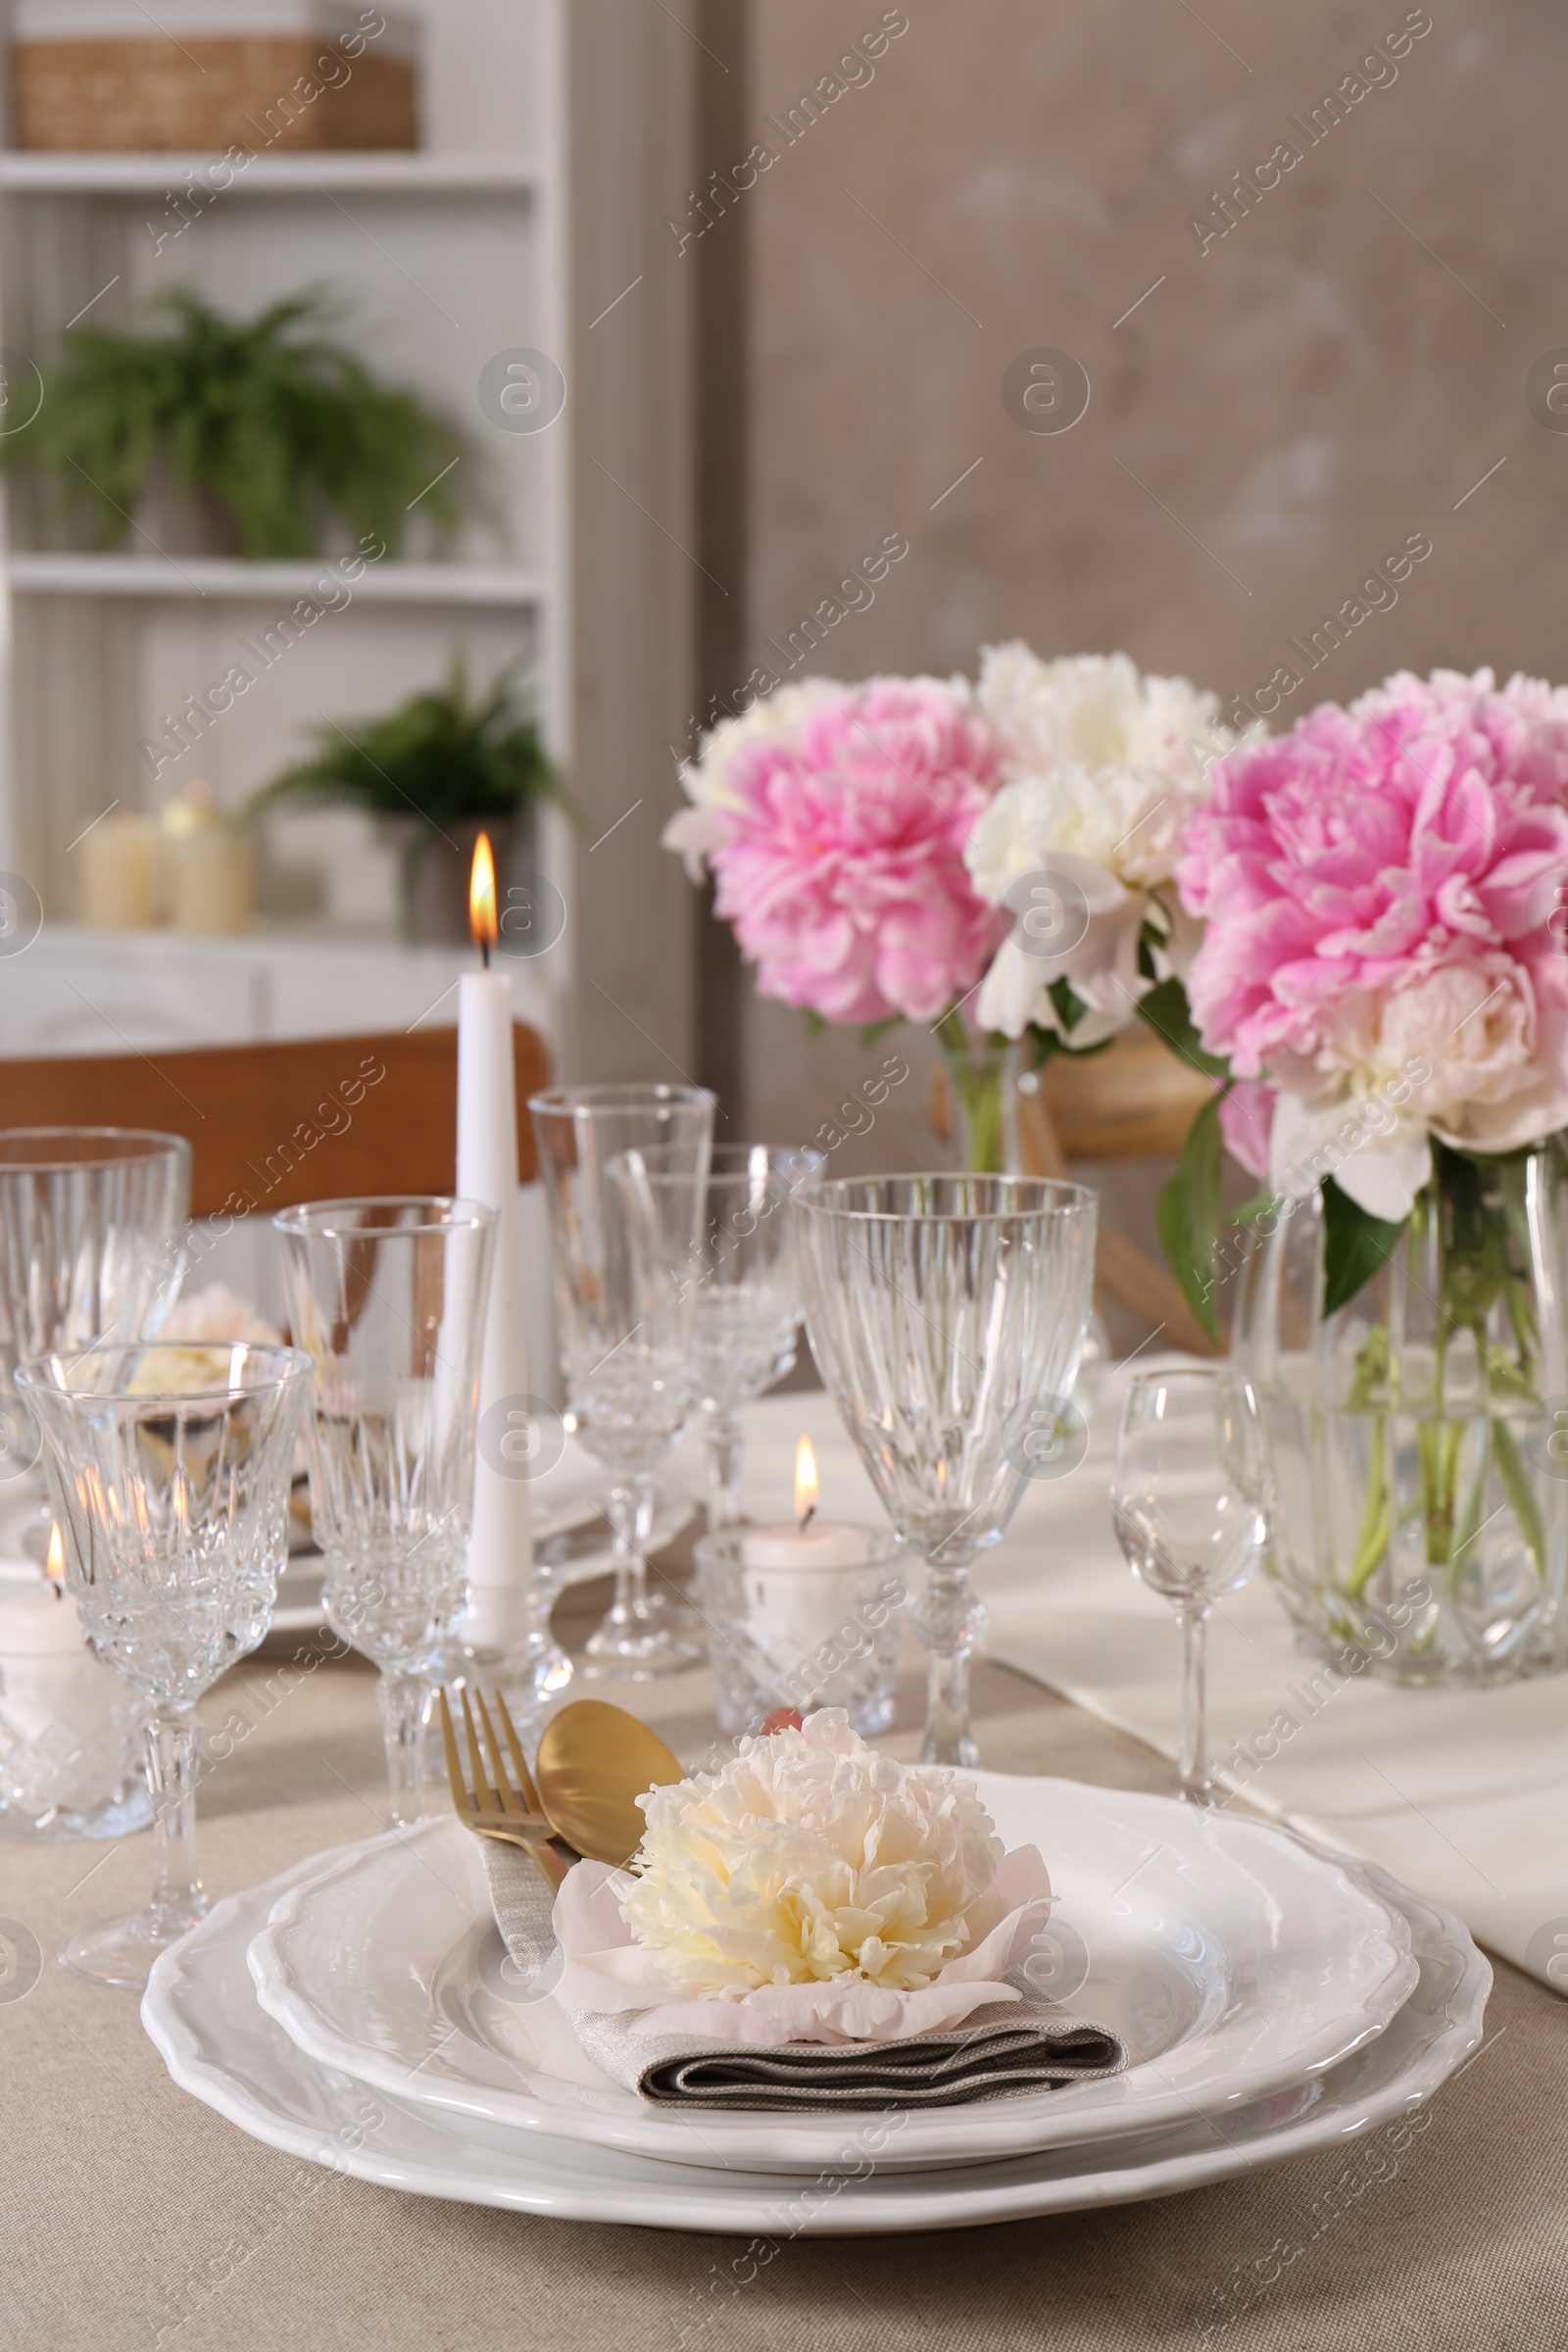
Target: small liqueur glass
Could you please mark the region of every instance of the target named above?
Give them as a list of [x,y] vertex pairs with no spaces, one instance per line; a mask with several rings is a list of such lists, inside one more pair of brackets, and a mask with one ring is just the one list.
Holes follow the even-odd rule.
[[[614,1542],[615,1589],[612,1606],[587,1642],[585,1668],[588,1675],[643,1679],[684,1668],[703,1655],[702,1629],[680,1602],[648,1588],[646,1552],[655,1510],[654,1473],[674,1446],[698,1401],[691,1361],[695,1286],[669,1272],[693,1267],[699,1255],[703,1193],[710,1156],[714,1097],[690,1087],[627,1084],[552,1089],[529,1102],[550,1215],[558,1331],[570,1427],[609,1473],[608,1512]],[[687,1190],[655,1190],[655,1179],[683,1178]]]
[[1206,1740],[1206,1633],[1214,1602],[1243,1586],[1258,1567],[1271,1540],[1272,1494],[1265,1428],[1250,1384],[1227,1369],[1194,1369],[1143,1373],[1130,1381],[1123,1399],[1111,1486],[1112,1518],[1118,1540],[1134,1574],[1174,1606],[1182,1634],[1183,1659],[1179,1767],[1182,1798],[1210,1807],[1224,1795],[1211,1777]]
[[150,1702],[149,1780],[154,1808],[155,1885],[151,1901],[134,1916],[78,1932],[60,1950],[62,1965],[98,1982],[143,1987],[157,1953],[196,1924],[209,1906],[196,1869],[196,1781],[202,1735],[194,1703],[224,1670],[256,1647],[267,1631],[287,1550],[287,1509],[295,1435],[309,1386],[310,1360],[294,1349],[237,1345],[148,1345],[47,1356],[19,1368],[17,1384],[42,1430],[51,1500],[62,1533],[66,1578],[92,1648]]
[[293,1335],[313,1364],[309,1436],[313,1530],[325,1563],[321,1605],[330,1625],[377,1667],[393,1827],[422,1818],[423,1747],[436,1654],[464,1607],[474,1475],[479,1365],[497,1214],[485,1203],[440,1197],[390,1197],[313,1203],[281,1212],[274,1219],[284,1244],[284,1280]]
[[979,1759],[969,1723],[968,1663],[988,1620],[968,1576],[974,1555],[1000,1539],[1032,1473],[1040,1426],[1064,1410],[1089,1316],[1097,1226],[1097,1197],[1073,1184],[1026,1178],[941,1173],[817,1182],[798,1195],[808,1324],[813,1354],[849,1434],[899,1534],[925,1556],[928,1576],[908,1617],[929,1657],[924,1761],[973,1766]]

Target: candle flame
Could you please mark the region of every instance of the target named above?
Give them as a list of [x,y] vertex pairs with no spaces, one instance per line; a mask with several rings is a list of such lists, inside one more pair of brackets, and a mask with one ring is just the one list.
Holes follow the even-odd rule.
[[475,845],[470,875],[469,904],[470,928],[473,941],[484,953],[487,964],[489,952],[498,939],[495,868],[491,845],[487,834],[481,832]]
[[804,1434],[799,1441],[796,1459],[794,1490],[795,1516],[798,1523],[803,1529],[816,1509],[819,1491],[818,1469],[810,1438]]
[[46,1575],[58,1588],[63,1585],[65,1572],[61,1532],[57,1522],[52,1522],[46,1560]]

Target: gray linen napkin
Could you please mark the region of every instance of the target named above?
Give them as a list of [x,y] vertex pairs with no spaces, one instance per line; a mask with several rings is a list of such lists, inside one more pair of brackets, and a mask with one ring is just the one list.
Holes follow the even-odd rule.
[[[686,2035],[650,2037],[633,2032],[633,2013],[567,2010],[572,2029],[585,2054],[611,2079],[656,2104],[802,2112],[874,2108],[933,2108],[976,2102],[1113,2075],[1125,2065],[1125,2052],[1117,2036],[1095,2025],[1062,2017],[1015,1972],[1008,1980],[1025,1996],[1017,2003],[991,2003],[956,2026],[899,2040],[833,2045],[799,2043],[766,2047]],[[525,1976],[536,1976],[555,1948],[551,1892],[537,1869],[521,1853],[486,1838],[481,1849],[495,1916],[512,1959]]]

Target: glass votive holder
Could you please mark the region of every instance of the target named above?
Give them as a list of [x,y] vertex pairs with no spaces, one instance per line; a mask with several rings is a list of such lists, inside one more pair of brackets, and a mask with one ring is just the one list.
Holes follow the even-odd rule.
[[116,1838],[146,1827],[153,1815],[145,1778],[145,1706],[140,1694],[87,1646],[74,1599],[42,1579],[36,1588],[0,1601],[0,1835],[43,1841]]
[[806,1714],[821,1707],[845,1708],[854,1729],[867,1738],[886,1732],[893,1723],[898,1653],[907,1593],[900,1557],[905,1547],[894,1531],[842,1524],[804,1529],[737,1526],[708,1535],[696,1546],[698,1602],[709,1629],[718,1725],[731,1737],[758,1731],[767,1715],[784,1705]]

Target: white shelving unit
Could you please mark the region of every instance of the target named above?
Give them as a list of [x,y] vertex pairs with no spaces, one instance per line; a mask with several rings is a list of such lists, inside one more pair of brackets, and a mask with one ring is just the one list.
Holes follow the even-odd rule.
[[[49,921],[25,962],[0,957],[0,1054],[117,1052],[105,1014],[146,1051],[185,1041],[286,1033],[285,1006],[318,1032],[364,1026],[366,1008],[400,1006],[420,976],[392,939],[395,853],[352,815],[300,815],[269,826],[268,914],[256,938],[216,956],[159,933],[91,942],[74,930],[73,844],[109,803],[155,808],[198,772],[232,806],[301,753],[310,726],[383,711],[463,655],[477,681],[519,660],[581,816],[579,827],[546,814],[537,857],[569,908],[562,943],[517,978],[520,1007],[550,1035],[563,1067],[584,1076],[680,1075],[692,1067],[694,939],[689,889],[657,838],[674,792],[668,748],[688,731],[698,583],[693,391],[697,271],[663,227],[697,173],[697,38],[665,0],[398,0],[417,20],[422,146],[416,153],[260,153],[207,203],[181,193],[219,178],[203,155],[0,153],[0,348],[48,367],[75,327],[126,323],[160,288],[185,285],[241,317],[316,281],[341,290],[340,333],[383,379],[410,384],[466,430],[495,519],[438,550],[417,515],[403,556],[365,565],[344,608],[321,615],[186,755],[153,774],[145,750],[187,696],[223,676],[241,637],[259,643],[329,564],[249,564],[182,551],[148,514],[115,553],[66,551],[20,482],[0,504],[0,863],[37,888]],[[564,412],[542,432],[507,433],[482,413],[476,387],[487,361],[518,346],[551,354],[568,383]],[[168,12],[122,0],[130,29],[150,31]],[[289,876],[329,876],[315,916]],[[95,1017],[70,992],[90,953]],[[8,52],[11,0],[0,0],[0,61]]]
[[[250,564],[188,553],[146,514],[113,554],[65,551],[31,493],[12,492],[0,549],[6,676],[0,698],[0,862],[31,880],[52,921],[73,919],[76,902],[70,845],[110,803],[155,808],[198,774],[234,807],[303,749],[311,726],[381,711],[463,658],[475,681],[519,662],[555,756],[570,762],[570,415],[529,436],[501,431],[479,407],[478,375],[497,351],[521,346],[567,352],[566,0],[416,0],[423,144],[418,153],[260,153],[240,170],[200,155],[0,153],[0,343],[48,370],[74,324],[126,324],[160,292],[187,286],[236,316],[318,282],[342,301],[336,332],[383,380],[409,384],[464,431],[482,498],[455,546],[440,548],[416,511],[402,556],[365,565],[341,608],[326,613],[186,753],[156,767],[166,717],[314,590],[339,549],[313,564]],[[321,929],[392,929],[396,859],[362,819],[296,815],[270,826],[261,921],[301,906],[311,869],[322,876]],[[564,894],[572,886],[570,830],[546,818],[539,860]],[[569,986],[565,956],[539,969],[547,994]],[[150,33],[152,19],[124,0],[128,32]]]
[[[532,195],[545,191],[546,175],[534,159],[519,155],[311,152],[259,156],[229,176],[221,193],[235,195],[352,190],[372,193],[441,194],[503,191]],[[143,195],[159,197],[195,177],[205,188],[213,187],[216,157],[200,154],[85,155],[9,152],[0,157],[0,191],[64,195]]]
[[[6,557],[6,575],[13,593],[84,597],[226,599],[253,603],[308,596],[329,566],[328,563],[254,563],[189,556],[67,554],[11,549]],[[547,602],[548,591],[542,574],[512,567],[402,561],[363,572],[353,588],[356,598],[364,603],[536,609]]]

